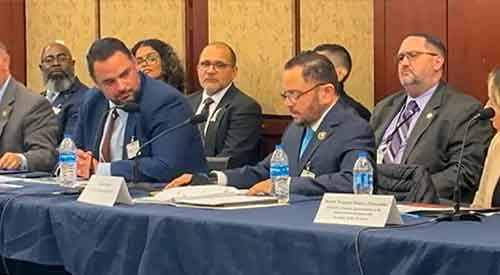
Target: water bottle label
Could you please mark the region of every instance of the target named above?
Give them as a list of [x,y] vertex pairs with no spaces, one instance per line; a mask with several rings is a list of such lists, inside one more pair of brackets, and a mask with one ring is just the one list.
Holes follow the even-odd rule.
[[270,176],[273,177],[284,176],[288,176],[289,174],[289,167],[286,165],[272,165],[270,169]]
[[66,154],[63,153],[59,154],[59,162],[75,162],[76,160],[76,155],[74,154]]

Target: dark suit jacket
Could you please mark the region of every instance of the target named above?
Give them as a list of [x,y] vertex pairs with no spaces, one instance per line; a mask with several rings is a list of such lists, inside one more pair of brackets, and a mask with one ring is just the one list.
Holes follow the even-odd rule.
[[48,101],[38,94],[29,90],[13,78],[11,78],[0,102],[0,156],[6,152],[21,153],[26,157],[29,171],[43,171],[52,172],[56,163],[57,155],[57,146],[58,128],[56,118]]
[[[189,124],[160,138],[144,149],[138,160],[138,176],[136,180],[151,182],[166,182],[183,173],[206,173],[207,171],[203,148],[199,132],[194,125]],[[129,113],[125,130],[124,145],[130,143],[133,139],[138,140],[141,145],[167,129],[179,124],[191,117],[193,113],[184,96],[172,87],[160,81],[151,79],[140,72],[141,85],[136,100],[140,107],[140,112]],[[75,135],[75,142],[78,148],[85,150],[92,151],[95,158],[99,160],[99,149],[106,113],[109,107],[109,103],[100,90],[93,88],[87,91],[88,95],[81,109]],[[133,160],[126,159],[111,162],[111,175],[116,176],[123,176],[127,180],[132,180],[133,174]],[[126,156],[126,148],[124,148],[124,156]]]
[[[230,157],[228,167],[233,168],[242,166],[246,164],[255,164],[259,159],[259,148],[261,137],[261,131],[262,115],[261,106],[252,98],[243,93],[233,84],[232,84],[214,111],[215,116],[210,119],[206,133],[205,142],[204,141],[206,155],[212,157]],[[188,99],[195,112],[201,103],[202,95],[202,90],[188,97]]]
[[367,121],[370,121],[371,112],[360,103],[350,96],[348,94],[344,89],[342,84],[340,84],[340,87],[338,93],[342,99],[344,99],[358,114],[361,117]]
[[[373,164],[374,148],[374,139],[372,131],[367,122],[359,117],[345,102],[339,100],[325,117],[313,138],[310,142],[302,158],[299,161],[299,149],[305,128],[294,123],[290,124],[282,138],[282,142],[289,161],[289,171],[291,178],[291,192],[307,195],[320,195],[326,192],[352,192],[352,169],[360,151],[368,151]],[[241,168],[225,171],[229,184],[241,188],[248,188],[258,182],[268,178],[271,154],[255,166],[246,166]],[[301,177],[301,173],[307,167],[315,174],[315,178]],[[317,138],[322,135],[322,140]]]
[[[59,113],[56,116],[60,129],[61,136],[58,138],[60,142],[64,136],[67,135],[73,136],[76,125],[78,118],[79,110],[84,100],[85,92],[89,88],[81,82],[76,77],[75,80],[71,87],[67,90],[61,92],[61,93],[52,104],[53,107],[60,109]],[[42,94],[44,97],[46,94],[46,90]]]
[[[408,144],[402,158],[401,164],[415,164],[424,166],[428,169],[441,198],[452,198],[453,190],[457,174],[457,167],[462,140],[467,123],[478,111],[482,109],[482,105],[475,99],[455,90],[442,81],[438,87],[419,117],[408,139]],[[463,194],[466,201],[470,201],[477,187],[482,170],[484,157],[492,134],[492,129],[489,121],[476,121],[470,128],[465,149],[460,180],[464,190]],[[400,91],[379,102],[374,109],[370,123],[375,132],[376,146],[379,146],[387,127],[406,101],[407,96],[404,91]]]

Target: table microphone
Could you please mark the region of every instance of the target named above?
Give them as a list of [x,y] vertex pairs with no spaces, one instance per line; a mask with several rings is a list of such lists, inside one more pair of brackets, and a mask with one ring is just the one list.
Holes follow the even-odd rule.
[[461,200],[460,177],[464,150],[465,144],[467,137],[468,131],[473,122],[480,120],[486,120],[492,118],[495,114],[494,108],[489,107],[483,109],[471,118],[468,123],[463,137],[458,163],[458,167],[457,174],[455,182],[454,191],[454,209],[453,213],[437,218],[436,221],[474,221],[481,222],[481,217],[468,211],[461,211],[460,208]]
[[205,122],[208,118],[206,114],[197,114],[174,126],[166,129],[162,131],[152,138],[140,146],[136,153],[133,164],[133,173],[131,182],[134,184],[136,183],[138,171],[139,164],[138,162],[139,156],[143,149],[158,139],[178,129],[190,124],[194,125]]

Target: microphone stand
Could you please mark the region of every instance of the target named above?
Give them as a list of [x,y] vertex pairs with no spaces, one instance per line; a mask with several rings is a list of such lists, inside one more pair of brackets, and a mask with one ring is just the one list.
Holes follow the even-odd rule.
[[461,205],[461,196],[460,179],[462,163],[465,144],[469,129],[473,122],[474,122],[478,119],[474,118],[468,122],[466,127],[465,132],[463,137],[460,151],[458,165],[457,174],[454,187],[454,208],[453,213],[442,216],[436,219],[437,222],[448,221],[450,222],[455,221],[470,221],[481,222],[481,216],[470,211],[465,211],[460,209]]

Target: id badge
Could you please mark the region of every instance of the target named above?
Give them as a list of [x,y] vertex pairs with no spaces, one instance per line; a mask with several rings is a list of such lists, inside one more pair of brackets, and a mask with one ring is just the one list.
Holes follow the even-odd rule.
[[308,169],[304,169],[304,171],[303,169],[300,175],[300,177],[312,178],[313,179],[315,178],[315,174],[309,170]]
[[140,147],[139,140],[132,140],[131,142],[126,145],[127,153],[128,158],[131,159],[135,158],[137,155],[138,151]]

